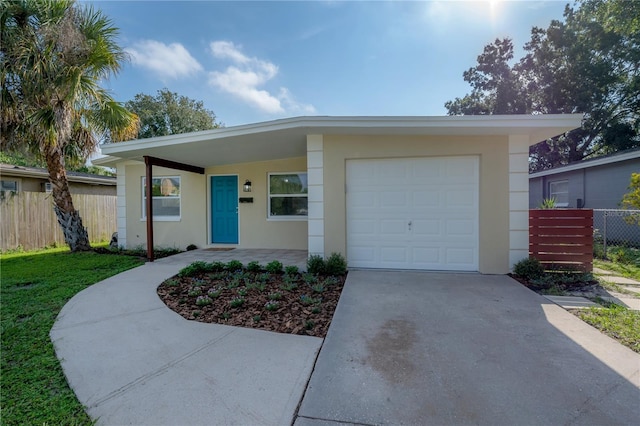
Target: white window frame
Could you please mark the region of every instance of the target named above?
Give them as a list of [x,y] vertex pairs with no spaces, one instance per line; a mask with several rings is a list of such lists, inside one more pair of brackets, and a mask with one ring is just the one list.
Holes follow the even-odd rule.
[[[177,179],[179,186],[179,196],[174,196],[152,197],[160,199],[165,198],[177,198],[179,202],[179,207],[180,215],[157,215],[155,209],[154,211],[153,220],[161,222],[164,221],[181,221],[182,205],[181,201],[182,187],[181,176],[177,175],[175,176],[153,176],[152,180],[159,179]],[[146,195],[145,186],[146,176],[141,176],[141,186],[142,194],[141,198],[142,202],[141,211],[141,221],[147,220],[146,209]]]
[[4,177],[0,179],[0,181],[13,182],[15,182],[16,186],[16,190],[15,191],[11,190],[6,190],[2,189],[2,187],[0,184],[0,191],[5,192],[11,192],[16,193],[21,192],[21,179],[17,178],[4,178]]
[[[556,200],[555,206],[560,207],[569,207],[569,181],[565,179],[563,180],[557,180],[548,182],[549,194],[549,198],[552,198]],[[559,192],[558,190],[553,189],[553,187],[560,184],[566,184],[566,191]],[[558,194],[566,194],[566,202],[562,202],[558,201]]]
[[[267,220],[272,221],[307,221],[308,217],[308,210],[306,215],[271,215],[271,201],[272,197],[303,197],[307,199],[307,207],[308,205],[308,171],[292,171],[290,172],[269,172],[267,178]],[[286,175],[292,175],[294,174],[307,176],[307,193],[295,194],[271,194],[271,176]]]

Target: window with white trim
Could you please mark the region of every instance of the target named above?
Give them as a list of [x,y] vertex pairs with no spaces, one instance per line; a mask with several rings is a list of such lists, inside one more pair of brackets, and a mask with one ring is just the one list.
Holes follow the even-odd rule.
[[[154,220],[179,220],[181,213],[181,196],[180,194],[181,180],[179,176],[167,176],[163,177],[156,177],[152,178],[152,192],[153,214]],[[142,218],[146,220],[146,177],[142,177]]]
[[273,219],[306,219],[308,212],[308,181],[306,172],[291,172],[287,173],[269,173],[268,178],[268,191],[269,197],[268,214],[268,218]]
[[561,180],[559,181],[555,181],[549,182],[549,198],[554,199],[557,207],[569,207],[569,185],[568,180]]

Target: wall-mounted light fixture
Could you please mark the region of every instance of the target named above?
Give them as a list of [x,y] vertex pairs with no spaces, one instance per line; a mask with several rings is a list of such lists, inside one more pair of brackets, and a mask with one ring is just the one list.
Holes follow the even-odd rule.
[[243,192],[251,192],[252,190],[252,184],[250,180],[246,180],[243,186]]

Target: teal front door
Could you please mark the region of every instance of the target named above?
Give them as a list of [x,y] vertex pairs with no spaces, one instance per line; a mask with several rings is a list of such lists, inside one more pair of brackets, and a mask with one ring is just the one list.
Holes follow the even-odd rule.
[[221,243],[238,244],[238,180],[237,176],[212,176],[210,184],[211,192],[211,210],[212,214],[211,221],[211,239],[212,243]]

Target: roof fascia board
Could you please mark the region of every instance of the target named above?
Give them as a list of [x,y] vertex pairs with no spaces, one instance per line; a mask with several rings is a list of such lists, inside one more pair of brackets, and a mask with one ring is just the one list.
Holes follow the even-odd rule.
[[[0,171],[3,176],[15,176],[31,178],[37,178],[48,179],[49,176],[47,172],[32,170],[28,170],[17,168],[9,168],[1,167]],[[102,184],[103,185],[116,185],[116,177],[100,177],[78,176],[67,174],[67,181],[75,183]]]
[[541,171],[530,174],[529,179],[534,178],[583,169],[609,164],[619,162],[640,158],[640,150],[636,150],[636,151],[613,156],[609,156],[604,158],[598,158],[591,160],[587,160],[577,163]]
[[574,128],[579,127],[583,114],[556,114],[554,115],[515,115],[437,116],[433,117],[417,116],[361,116],[339,117],[323,116],[297,117],[209,130],[205,131],[114,143],[102,146],[102,152],[107,155],[147,148],[161,147],[187,143],[236,137],[261,133],[289,130],[304,130],[305,134],[326,133],[329,129],[333,134],[340,130],[367,129],[413,129],[490,128],[502,129],[502,133],[522,133],[521,129],[528,130],[549,127],[559,127]]

